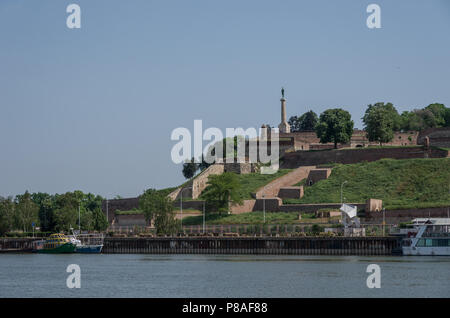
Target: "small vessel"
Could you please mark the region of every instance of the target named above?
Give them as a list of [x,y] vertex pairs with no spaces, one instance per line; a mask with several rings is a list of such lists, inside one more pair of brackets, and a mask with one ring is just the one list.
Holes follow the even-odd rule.
[[71,253],[75,252],[76,245],[71,242],[69,237],[61,233],[57,233],[55,234],[51,234],[45,241],[39,240],[41,241],[35,241],[34,244],[33,252],[42,253]]
[[75,253],[101,253],[103,246],[103,241],[104,239],[102,235],[98,234],[79,234],[78,236],[74,234],[70,237],[70,241],[76,246]]
[[404,238],[402,242],[402,249],[403,255],[429,255],[450,256],[450,218],[421,218],[419,219],[414,219],[412,226],[413,230],[408,232],[408,238]]

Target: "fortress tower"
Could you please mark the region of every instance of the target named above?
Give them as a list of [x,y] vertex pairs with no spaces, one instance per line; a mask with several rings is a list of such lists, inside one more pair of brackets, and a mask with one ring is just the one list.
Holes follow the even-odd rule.
[[287,121],[286,118],[286,100],[284,96],[284,88],[281,89],[282,96],[280,100],[281,102],[281,122],[278,126],[280,134],[281,133],[290,133],[290,126]]

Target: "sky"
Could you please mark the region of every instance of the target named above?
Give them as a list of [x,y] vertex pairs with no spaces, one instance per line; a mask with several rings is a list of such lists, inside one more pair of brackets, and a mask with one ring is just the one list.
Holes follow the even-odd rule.
[[[295,0],[137,0],[129,1],[107,0],[0,0],[0,196],[16,195],[26,191],[56,193],[79,190],[111,198],[115,196],[130,197],[141,194],[145,189],[175,186],[184,182],[180,166],[172,162],[170,152],[176,142],[169,138],[176,127],[185,127],[192,131],[194,119],[202,119],[204,128],[260,127],[264,123],[278,126],[280,119],[280,90],[283,85],[286,91],[288,117],[312,110],[319,114],[326,109],[340,107],[350,112],[357,128],[362,128],[361,118],[368,104],[391,101],[399,112],[423,107],[437,101],[450,107],[450,0],[419,1]],[[66,7],[73,2],[81,7],[81,29],[68,29]],[[381,7],[381,29],[368,29],[366,7],[373,2]]]

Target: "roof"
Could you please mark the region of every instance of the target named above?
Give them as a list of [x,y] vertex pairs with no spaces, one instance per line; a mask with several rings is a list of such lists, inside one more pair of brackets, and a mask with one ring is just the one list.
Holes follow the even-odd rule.
[[443,225],[450,225],[450,218],[415,218],[417,219],[413,219],[412,222],[414,224],[424,224]]

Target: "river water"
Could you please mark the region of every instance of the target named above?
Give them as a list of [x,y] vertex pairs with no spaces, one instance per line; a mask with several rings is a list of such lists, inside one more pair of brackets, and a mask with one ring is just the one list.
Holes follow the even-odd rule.
[[[0,297],[179,297],[183,298],[200,297],[450,297],[450,257],[348,256],[298,256],[214,255],[151,255],[145,254],[113,255],[109,254],[89,255],[76,254],[58,255],[36,254],[2,254],[0,258]],[[81,288],[67,288],[66,281],[70,273],[65,271],[70,263],[80,265],[81,275]],[[366,271],[368,264],[379,264],[381,272],[381,288],[368,288],[366,282],[369,275]]]

